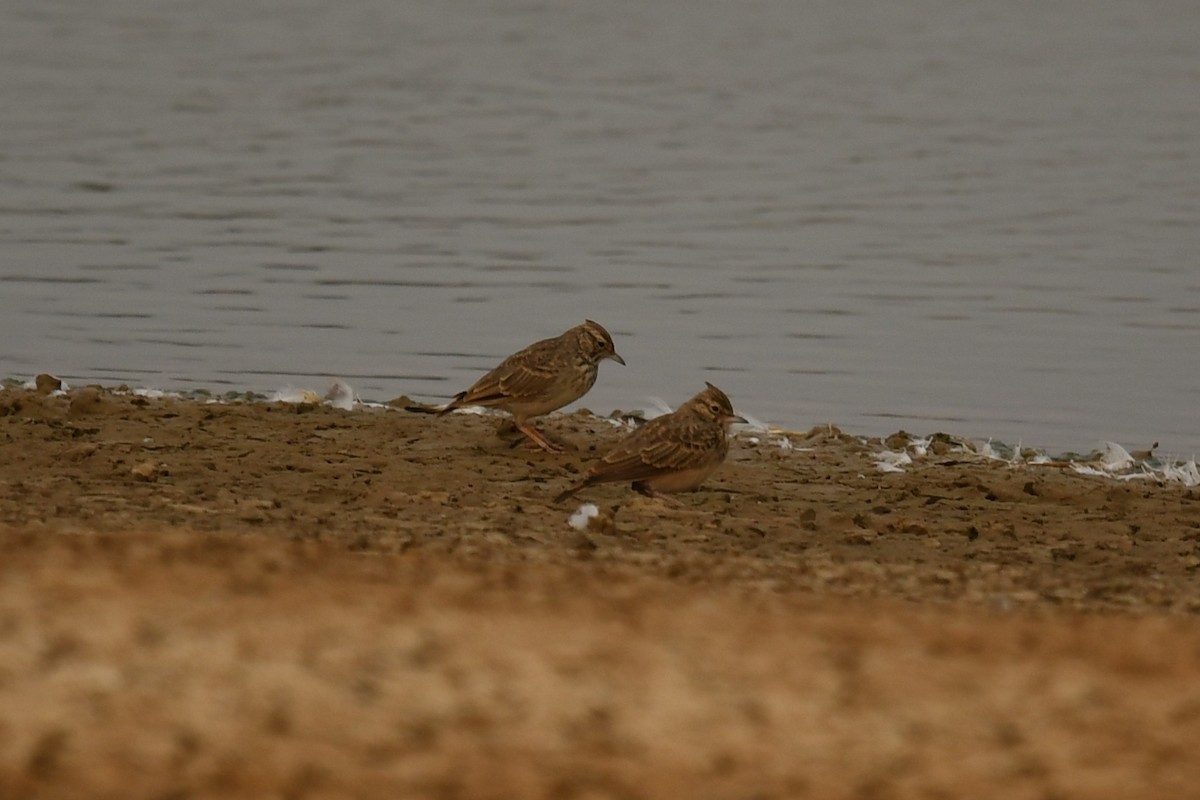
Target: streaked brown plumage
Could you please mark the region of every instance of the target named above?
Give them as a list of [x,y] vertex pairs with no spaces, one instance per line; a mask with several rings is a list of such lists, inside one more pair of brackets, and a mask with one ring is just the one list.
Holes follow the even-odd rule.
[[528,420],[561,408],[585,395],[596,381],[599,361],[610,359],[624,365],[624,360],[617,354],[610,333],[598,323],[588,320],[556,337],[539,341],[510,356],[480,379],[469,389],[456,395],[438,414],[444,414],[461,407],[480,406],[500,409],[512,414],[516,428],[541,448],[549,452],[561,452],[563,447],[548,441]]
[[707,388],[689,400],[674,412],[651,420],[633,431],[612,450],[592,466],[580,481],[556,497],[554,502],[561,502],[586,487],[600,483],[630,481],[634,490],[647,495],[691,491],[697,488],[724,460],[728,451],[727,433],[729,424],[747,421],[734,413],[730,400],[722,391],[710,383],[706,383]]

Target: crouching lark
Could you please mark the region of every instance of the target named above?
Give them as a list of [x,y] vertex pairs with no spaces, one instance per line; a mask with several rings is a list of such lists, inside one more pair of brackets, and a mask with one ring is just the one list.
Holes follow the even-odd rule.
[[728,451],[727,433],[730,424],[747,421],[734,413],[730,400],[722,391],[709,382],[706,388],[672,413],[652,419],[628,435],[610,452],[593,465],[576,484],[556,497],[554,502],[561,502],[586,487],[601,483],[631,481],[633,490],[649,496],[695,490],[724,460]]

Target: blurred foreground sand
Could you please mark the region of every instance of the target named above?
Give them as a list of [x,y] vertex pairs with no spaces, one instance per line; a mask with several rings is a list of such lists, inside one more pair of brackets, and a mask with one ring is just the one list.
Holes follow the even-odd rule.
[[602,526],[580,533],[549,499],[620,431],[585,414],[549,418],[542,428],[582,451],[556,457],[509,447],[489,418],[262,404],[213,404],[81,390],[66,398],[7,389],[0,401],[0,797],[310,797],[785,798],[1187,796],[1200,782],[1200,625],[1200,493],[1173,485],[1109,480],[949,454],[920,459],[905,473],[881,474],[871,456],[879,447],[830,430],[790,436],[791,450],[742,436],[706,490],[668,505],[611,485],[588,490],[580,499],[600,506]]

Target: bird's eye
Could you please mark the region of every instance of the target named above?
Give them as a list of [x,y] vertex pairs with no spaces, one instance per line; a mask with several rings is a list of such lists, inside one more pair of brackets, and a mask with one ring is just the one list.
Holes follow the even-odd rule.
[[715,414],[721,414],[721,408],[718,404],[714,404],[710,406],[710,410]]

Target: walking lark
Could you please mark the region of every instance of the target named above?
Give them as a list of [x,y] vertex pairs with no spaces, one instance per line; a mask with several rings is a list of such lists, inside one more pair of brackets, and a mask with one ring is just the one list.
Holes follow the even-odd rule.
[[645,495],[691,491],[697,488],[724,460],[728,451],[727,433],[729,424],[747,421],[734,413],[730,400],[722,391],[709,382],[706,388],[672,413],[652,419],[628,435],[610,452],[592,466],[579,482],[556,497],[554,502],[561,502],[585,487],[607,482],[631,481],[633,489]]
[[548,440],[530,423],[530,419],[550,413],[578,399],[588,392],[596,381],[599,361],[610,359],[624,365],[607,330],[598,323],[588,320],[556,337],[539,341],[510,356],[480,379],[469,389],[456,395],[438,414],[444,414],[461,407],[478,406],[501,409],[512,415],[516,428],[535,444],[548,452],[563,452],[563,447]]

